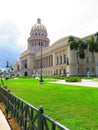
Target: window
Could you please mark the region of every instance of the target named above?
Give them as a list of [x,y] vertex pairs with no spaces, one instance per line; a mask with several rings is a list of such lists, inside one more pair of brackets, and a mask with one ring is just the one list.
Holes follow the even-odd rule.
[[17,67],[17,70],[21,70],[19,68],[19,64]]
[[64,63],[66,63],[66,55],[64,55]]
[[93,63],[95,60],[95,56],[93,54],[91,62]]
[[87,71],[88,73],[89,69],[87,66]]
[[86,57],[86,63],[89,63],[89,59],[90,58]]
[[94,72],[94,67],[92,67],[92,72]]
[[67,65],[69,65],[69,59],[67,57]]
[[62,64],[62,56],[60,56],[60,64]]
[[26,62],[24,66],[26,70],[27,67],[27,63]]
[[58,66],[59,59],[57,55],[57,64]]

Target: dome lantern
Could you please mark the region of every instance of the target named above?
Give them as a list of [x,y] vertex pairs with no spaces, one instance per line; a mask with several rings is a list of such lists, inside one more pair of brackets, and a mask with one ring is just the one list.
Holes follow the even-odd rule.
[[39,17],[37,20],[37,24],[41,24],[41,19]]

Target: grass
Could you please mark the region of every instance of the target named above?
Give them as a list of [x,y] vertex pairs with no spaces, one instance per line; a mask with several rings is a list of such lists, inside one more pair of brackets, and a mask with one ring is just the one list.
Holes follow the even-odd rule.
[[42,85],[39,84],[39,80],[38,79],[26,78],[22,79],[15,79],[5,80],[4,83],[11,91],[13,93],[25,100],[34,106],[38,108],[41,106],[45,107],[44,108],[44,113],[50,117],[54,119],[67,127],[71,130],[98,130],[98,88],[85,87],[69,85],[58,84],[54,84],[50,83],[52,81],[50,80],[44,80],[44,84]]

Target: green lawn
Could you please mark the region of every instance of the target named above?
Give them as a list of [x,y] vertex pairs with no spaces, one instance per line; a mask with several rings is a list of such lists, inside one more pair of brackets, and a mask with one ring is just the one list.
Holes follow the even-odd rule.
[[50,83],[50,80],[45,80],[43,85],[40,85],[38,79],[29,78],[25,78],[23,79],[15,79],[5,80],[4,83],[11,91],[13,93],[18,96],[22,98],[34,106],[38,108],[41,106],[45,107],[44,108],[44,113],[50,117],[51,117],[62,124],[69,128],[71,130],[98,130],[98,88],[84,87],[68,85],[54,84]]

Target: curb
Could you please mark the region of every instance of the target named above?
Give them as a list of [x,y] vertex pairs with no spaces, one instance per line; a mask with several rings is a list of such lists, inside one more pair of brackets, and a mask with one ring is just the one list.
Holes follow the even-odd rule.
[[4,115],[2,111],[0,109],[0,130],[11,130],[11,129]]

